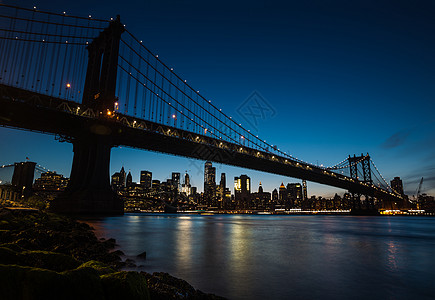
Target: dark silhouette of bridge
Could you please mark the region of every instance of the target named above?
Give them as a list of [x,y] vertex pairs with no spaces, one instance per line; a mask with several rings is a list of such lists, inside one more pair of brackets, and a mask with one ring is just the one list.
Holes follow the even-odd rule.
[[223,112],[187,83],[127,30],[118,17],[110,20],[103,20],[52,13],[0,4],[0,125],[56,135],[59,139],[73,143],[74,156],[69,185],[65,193],[51,205],[55,211],[67,213],[122,213],[123,205],[110,188],[109,177],[110,152],[112,147],[122,145],[237,166],[302,179],[345,189],[353,194],[354,208],[373,207],[375,201],[403,201],[402,196],[391,189],[374,164],[369,155],[350,156],[333,167],[320,167],[303,161],[281,151],[252,133]]

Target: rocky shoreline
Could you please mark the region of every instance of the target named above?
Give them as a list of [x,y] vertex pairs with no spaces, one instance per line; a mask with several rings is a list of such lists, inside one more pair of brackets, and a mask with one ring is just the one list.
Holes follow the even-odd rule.
[[112,251],[116,245],[115,239],[104,239],[98,240],[90,226],[60,215],[34,210],[0,208],[0,299],[149,299],[153,300],[174,299],[226,299],[212,294],[207,294],[195,289],[187,282],[162,272],[156,272],[152,274],[144,272],[120,271],[129,261],[122,261],[122,251]]

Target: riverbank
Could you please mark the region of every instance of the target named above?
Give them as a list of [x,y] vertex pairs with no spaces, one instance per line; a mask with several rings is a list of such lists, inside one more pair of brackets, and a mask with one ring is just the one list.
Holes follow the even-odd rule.
[[14,209],[0,208],[0,294],[2,299],[136,299],[225,299],[212,294],[207,294],[195,289],[184,280],[173,277],[167,273],[157,272],[152,274],[144,272],[121,271],[122,268],[131,262],[122,260],[122,250],[113,251],[116,245],[115,239],[97,239],[92,228],[88,225],[63,216],[30,209]]

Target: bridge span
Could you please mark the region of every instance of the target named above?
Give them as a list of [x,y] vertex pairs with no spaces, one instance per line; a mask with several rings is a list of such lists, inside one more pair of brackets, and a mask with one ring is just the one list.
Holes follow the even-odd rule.
[[[368,203],[373,203],[373,198],[384,201],[402,201],[402,196],[392,190],[372,162],[368,154],[349,158],[332,167],[319,167],[294,158],[262,140],[238,124],[196,91],[130,33],[121,24],[119,17],[110,21],[83,18],[36,11],[0,4],[10,22],[5,28],[0,27],[0,68],[4,71],[0,79],[0,125],[15,128],[54,134],[73,144],[74,156],[69,185],[64,195],[56,200],[53,206],[56,211],[67,213],[122,213],[122,204],[110,187],[109,165],[111,148],[120,145],[220,163],[307,180],[348,190],[355,196],[355,203],[359,205],[361,195],[365,195]],[[42,26],[36,22],[39,15]]]

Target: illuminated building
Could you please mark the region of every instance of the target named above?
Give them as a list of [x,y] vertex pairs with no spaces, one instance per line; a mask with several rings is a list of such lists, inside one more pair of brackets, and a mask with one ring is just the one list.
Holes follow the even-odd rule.
[[140,176],[140,185],[144,188],[146,189],[151,188],[152,182],[152,172],[146,171],[141,171]]
[[113,190],[116,191],[122,190],[125,186],[126,176],[126,174],[123,166],[120,171],[115,173],[111,176],[111,185]]
[[184,184],[182,184],[181,191],[183,193],[187,196],[189,196],[191,194],[191,190],[190,179],[189,174],[185,173],[184,180]]
[[286,188],[287,190],[287,201],[286,208],[293,208],[297,207],[299,208],[302,202],[303,195],[302,186],[301,184],[297,183],[288,183]]
[[258,192],[251,193],[251,209],[263,210],[270,209],[272,205],[271,200],[271,193],[267,192],[264,192],[263,189],[261,182],[259,184]]
[[180,190],[180,173],[178,172],[172,172],[172,180],[171,180],[174,187],[175,188],[178,190]]
[[250,192],[251,194],[250,178],[246,175],[242,175],[239,177],[234,177],[234,191],[236,206],[237,209],[248,209],[250,206]]
[[208,160],[205,164],[204,173],[204,196],[206,201],[210,201],[211,200],[215,197],[216,191],[216,186],[215,177],[216,171],[215,167],[213,167],[211,162],[209,161]]
[[41,177],[36,179],[33,187],[34,187],[35,190],[44,191],[64,191],[67,186],[69,179],[64,177],[64,176],[55,172],[49,172],[41,173]]

